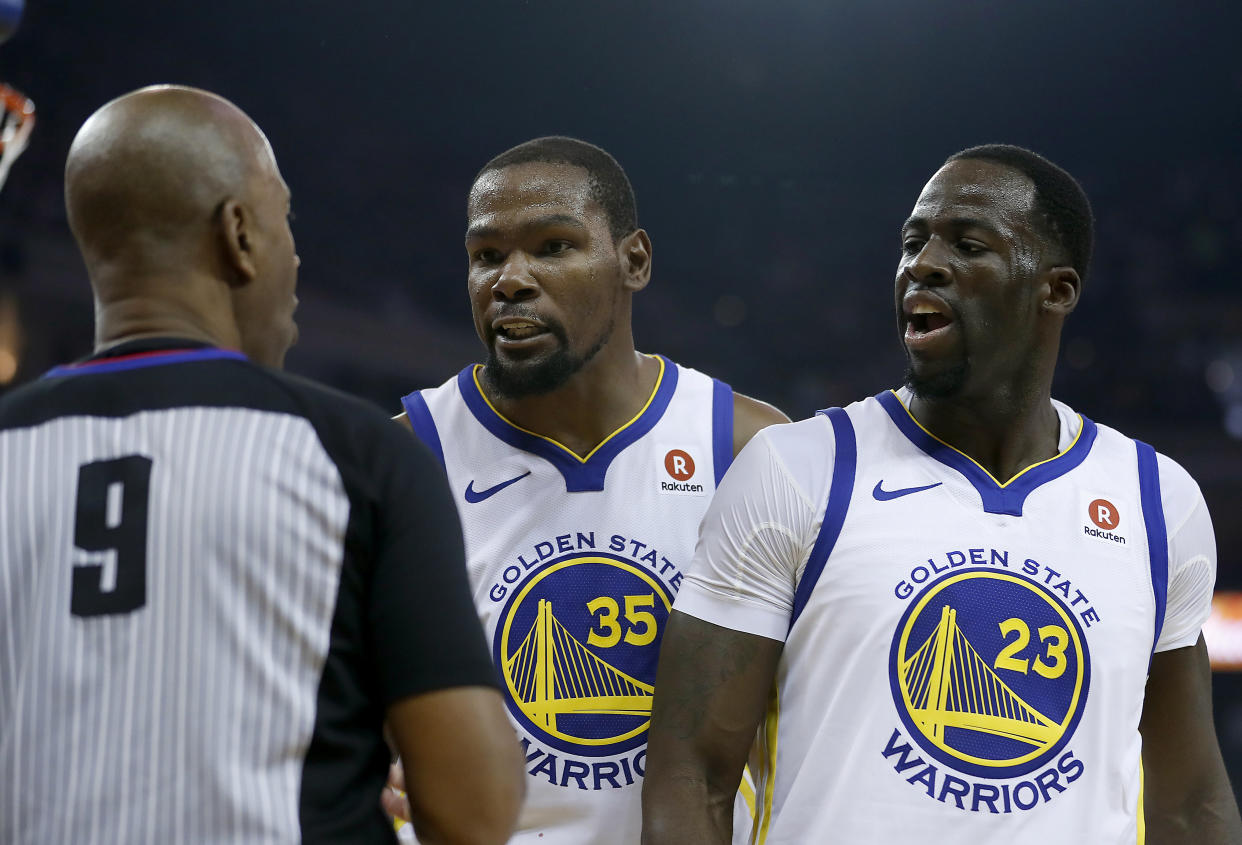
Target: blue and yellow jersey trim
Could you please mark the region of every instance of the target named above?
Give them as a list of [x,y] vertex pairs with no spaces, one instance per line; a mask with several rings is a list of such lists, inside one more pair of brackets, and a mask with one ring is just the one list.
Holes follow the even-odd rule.
[[659,391],[665,372],[665,359],[658,356],[647,356],[655,358],[659,365],[656,382],[650,396],[636,415],[611,433],[584,456],[580,456],[568,447],[554,439],[526,429],[509,420],[495,408],[483,390],[479,376],[483,368],[482,364],[475,364],[471,372],[474,385],[479,395],[496,417],[515,429],[526,434],[540,439],[563,451],[584,465],[611,440],[619,435],[638,420],[647,412]]
[[[764,719],[760,726],[751,750],[750,759],[744,770],[738,793],[744,802],[750,825],[747,841],[748,845],[761,845],[765,843],[770,825],[773,800],[779,718],[779,694],[775,682],[772,687]],[[737,818],[735,814],[735,842],[739,833],[736,829]]]
[[1069,447],[1052,458],[1029,465],[1003,484],[973,458],[932,434],[917,420],[893,390],[878,394],[876,398],[899,430],[915,445],[930,456],[964,476],[980,494],[984,510],[991,513],[1021,516],[1023,504],[1031,492],[1040,486],[1061,476],[1080,465],[1090,451],[1097,434],[1095,423],[1080,414],[1081,427]]
[[778,687],[773,683],[768,705],[758,739],[759,744],[757,756],[759,760],[758,772],[754,772],[754,788],[752,820],[752,828],[749,841],[751,845],[762,845],[766,842],[771,822],[775,783],[780,709]]
[[608,465],[626,448],[645,436],[662,417],[676,389],[679,369],[664,356],[654,355],[660,366],[652,393],[637,414],[603,440],[583,457],[556,440],[526,429],[507,419],[496,409],[483,391],[479,378],[482,366],[477,364],[466,367],[458,375],[459,392],[471,413],[489,432],[509,445],[542,457],[558,469],[564,478],[567,492],[599,491],[603,489]]

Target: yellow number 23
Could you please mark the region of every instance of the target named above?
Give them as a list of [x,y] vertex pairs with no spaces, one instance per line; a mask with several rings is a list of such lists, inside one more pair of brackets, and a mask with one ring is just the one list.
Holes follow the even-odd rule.
[[[1026,674],[1029,666],[1038,674],[1047,679],[1054,679],[1063,675],[1067,667],[1065,652],[1069,641],[1066,629],[1055,625],[1046,625],[1037,630],[1041,645],[1046,648],[1045,654],[1034,659],[1033,664],[1026,658],[1014,657],[1030,643],[1030,628],[1026,622],[1018,618],[1011,618],[999,623],[1001,634],[1007,641],[1012,633],[1016,635],[1000,652],[994,663],[995,669],[1005,669]],[[1044,662],[1045,656],[1051,663]]]

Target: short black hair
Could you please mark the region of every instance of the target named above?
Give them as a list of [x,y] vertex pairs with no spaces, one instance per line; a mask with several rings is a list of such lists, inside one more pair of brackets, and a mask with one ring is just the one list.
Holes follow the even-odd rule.
[[592,197],[604,210],[608,219],[610,232],[615,242],[632,233],[638,228],[635,195],[631,184],[625,172],[614,158],[602,148],[575,138],[563,136],[545,136],[522,143],[494,157],[476,174],[475,183],[485,173],[514,165],[533,162],[566,164],[587,170]]
[[1040,212],[1047,235],[1063,249],[1070,263],[1077,271],[1081,279],[1085,280],[1092,256],[1094,233],[1094,218],[1089,200],[1080,183],[1065,170],[1042,156],[1028,149],[1009,144],[988,144],[968,148],[950,156],[945,163],[963,160],[986,160],[1010,167],[1026,175],[1034,183],[1036,209]]

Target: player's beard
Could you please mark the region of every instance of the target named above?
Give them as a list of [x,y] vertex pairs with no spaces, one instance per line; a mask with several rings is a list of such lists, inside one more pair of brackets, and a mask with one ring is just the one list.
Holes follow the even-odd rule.
[[904,382],[917,397],[924,399],[947,399],[958,395],[965,385],[970,374],[969,355],[964,336],[960,358],[946,367],[941,367],[935,372],[920,372],[915,367],[907,350],[907,366],[904,378]]
[[610,321],[595,342],[583,354],[573,354],[565,330],[559,322],[545,321],[544,327],[557,341],[556,349],[548,355],[529,361],[513,361],[497,357],[494,344],[490,346],[482,377],[497,395],[507,398],[517,398],[548,393],[561,387],[599,352],[611,337],[615,321]]

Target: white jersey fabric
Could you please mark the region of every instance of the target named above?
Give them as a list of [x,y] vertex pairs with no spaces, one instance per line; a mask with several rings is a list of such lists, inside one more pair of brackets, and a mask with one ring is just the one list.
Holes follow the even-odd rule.
[[492,648],[510,714],[526,753],[527,799],[514,842],[578,845],[640,841],[640,799],[656,663],[663,628],[692,553],[699,524],[717,484],[732,460],[733,396],[730,386],[660,357],[660,377],[642,412],[582,459],[559,444],[508,422],[490,405],[478,383],[476,364],[437,388],[412,393],[402,401],[415,432],[442,458],[460,513],[474,598]]
[[1054,403],[1061,423],[1061,452],[1001,485],[968,457],[930,435],[907,411],[908,392],[889,392],[801,422],[765,429],[743,450],[708,512],[692,568],[677,600],[677,609],[715,624],[784,642],[773,698],[760,738],[766,766],[756,774],[758,818],[751,841],[774,843],[1000,842],[1015,845],[1055,842],[1130,843],[1142,841],[1140,716],[1151,653],[1193,645],[1209,612],[1215,569],[1215,545],[1209,516],[1198,486],[1180,466],[1146,446]]

